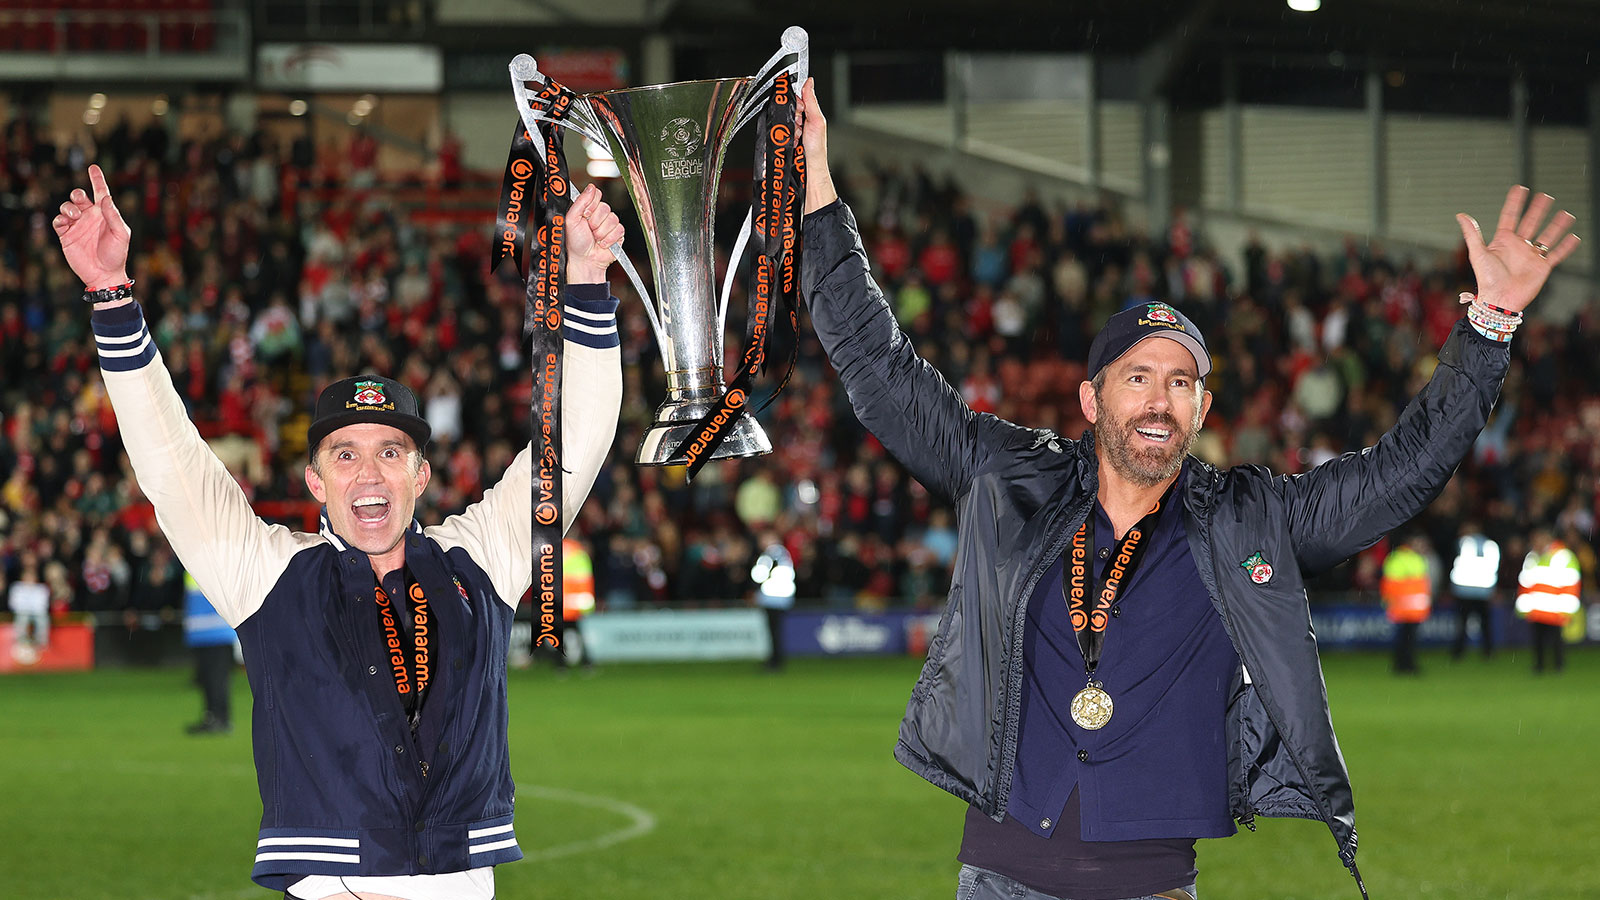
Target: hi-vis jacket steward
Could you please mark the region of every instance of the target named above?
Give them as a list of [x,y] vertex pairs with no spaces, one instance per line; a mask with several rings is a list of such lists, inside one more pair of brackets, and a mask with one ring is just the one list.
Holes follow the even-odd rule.
[[[960,536],[948,603],[900,727],[895,757],[913,771],[1000,821],[1007,807],[1017,751],[1027,599],[1094,506],[1098,465],[1091,432],[1077,442],[972,411],[937,371],[917,356],[871,276],[852,213],[838,202],[805,217],[802,285],[817,332],[860,420],[929,490],[955,502]],[[1483,338],[1462,321],[1444,345],[1431,380],[1377,445],[1294,476],[1277,476],[1259,466],[1217,469],[1194,458],[1180,493],[1185,531],[1203,583],[1242,661],[1227,714],[1229,803],[1236,820],[1250,826],[1258,814],[1325,821],[1358,884],[1351,786],[1331,722],[1302,575],[1332,567],[1411,518],[1437,495],[1484,425],[1508,365],[1508,347]]]
[[[254,698],[254,754],[263,809],[252,880],[280,892],[306,874],[386,876],[458,872],[522,858],[513,827],[514,786],[508,763],[506,658],[514,608],[531,582],[530,449],[524,449],[484,499],[435,527],[413,524],[406,537],[406,564],[429,600],[440,639],[419,727],[413,736],[391,674],[374,603],[375,577],[368,558],[330,530],[325,512],[320,534],[298,533],[257,519],[245,495],[190,422],[136,304],[95,313],[93,320],[103,375],[138,482],[178,556],[224,619],[237,629]],[[622,392],[614,300],[581,301],[568,296],[563,386],[569,395],[562,421],[566,478],[563,521],[570,523],[590,489],[614,436]]]

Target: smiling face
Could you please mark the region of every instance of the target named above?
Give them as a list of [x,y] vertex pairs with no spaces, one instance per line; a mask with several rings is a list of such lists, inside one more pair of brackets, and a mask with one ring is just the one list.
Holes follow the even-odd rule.
[[1120,476],[1141,487],[1153,487],[1175,477],[1194,441],[1212,401],[1211,393],[1200,388],[1195,359],[1186,347],[1171,339],[1149,338],[1138,343],[1103,369],[1104,380],[1100,387],[1085,381],[1080,386],[1080,399],[1085,417],[1092,425],[1101,458]]
[[362,423],[339,428],[324,438],[316,452],[315,465],[306,467],[305,478],[311,493],[326,506],[332,529],[352,546],[372,556],[375,570],[380,568],[380,561],[390,564],[380,575],[404,562],[402,540],[414,514],[415,502],[427,485],[431,472],[428,463],[420,458],[415,442],[403,432],[389,425]]

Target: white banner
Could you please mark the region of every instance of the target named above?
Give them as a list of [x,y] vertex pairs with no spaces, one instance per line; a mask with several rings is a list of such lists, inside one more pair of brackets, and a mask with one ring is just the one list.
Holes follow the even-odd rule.
[[770,654],[770,642],[764,614],[760,609],[676,610],[598,613],[581,618],[578,627],[591,658],[598,663],[617,662],[764,659]]
[[442,59],[437,48],[423,45],[403,44],[362,45],[321,43],[267,43],[259,46],[257,54],[257,86],[264,90],[308,91],[437,92],[443,87]]

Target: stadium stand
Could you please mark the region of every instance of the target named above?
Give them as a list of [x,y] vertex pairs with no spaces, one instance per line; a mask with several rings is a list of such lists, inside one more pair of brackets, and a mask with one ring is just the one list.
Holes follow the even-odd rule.
[[[370,190],[350,188],[350,154],[293,152],[260,133],[168,146],[162,134],[106,130],[98,146],[55,147],[20,117],[7,124],[0,147],[0,506],[0,583],[46,577],[55,611],[157,611],[179,606],[181,578],[128,469],[99,377],[76,284],[48,229],[55,206],[82,177],[67,162],[96,158],[107,168],[135,237],[133,273],[163,355],[199,426],[267,518],[306,529],[317,512],[303,485],[305,413],[323,383],[363,371],[393,372],[417,392],[434,427],[434,486],[418,509],[431,522],[480,497],[526,439],[530,382],[521,342],[522,288],[505,273],[488,275],[487,226],[494,185],[466,174],[457,188],[383,172]],[[1216,354],[1215,405],[1195,452],[1213,462],[1260,463],[1290,474],[1375,440],[1425,377],[1471,279],[1462,254],[1426,260],[1391,258],[1382,246],[1349,243],[1337,258],[1248,244],[1243,271],[1231,271],[1185,217],[1164,234],[1141,234],[1110,205],[1051,206],[1031,197],[1014,208],[977,210],[962,186],[887,164],[843,178],[904,331],[977,409],[1075,437],[1086,427],[1075,402],[1089,338],[1113,310],[1154,299],[1174,303],[1205,329]],[[763,418],[777,450],[770,456],[709,466],[690,488],[679,470],[634,467],[633,449],[664,388],[645,315],[621,279],[625,398],[617,447],[576,527],[593,556],[601,607],[718,605],[746,598],[758,530],[775,526],[795,559],[801,604],[937,609],[947,587],[953,535],[950,511],[909,478],[858,425],[802,314],[796,375]],[[1600,325],[1592,308],[1568,322],[1533,321],[1512,344],[1516,362],[1495,419],[1448,490],[1419,522],[1440,555],[1452,549],[1459,520],[1472,515],[1505,550],[1509,584],[1533,524],[1554,522],[1594,572],[1592,534],[1600,455],[1584,437],[1600,428],[1600,398],[1579,388],[1596,383],[1600,361],[1582,338]],[[1382,544],[1313,584],[1320,593],[1358,592],[1376,602]],[[725,254],[746,198],[733,189],[722,198],[718,232]],[[610,184],[611,200],[626,216],[632,205]]]

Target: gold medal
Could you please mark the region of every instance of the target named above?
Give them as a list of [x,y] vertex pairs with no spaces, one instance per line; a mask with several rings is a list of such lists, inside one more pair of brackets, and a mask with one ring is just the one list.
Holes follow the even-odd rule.
[[1113,701],[1109,694],[1102,689],[1099,682],[1092,681],[1074,696],[1071,706],[1071,717],[1077,725],[1087,730],[1097,730],[1103,728],[1111,719],[1113,712]]

